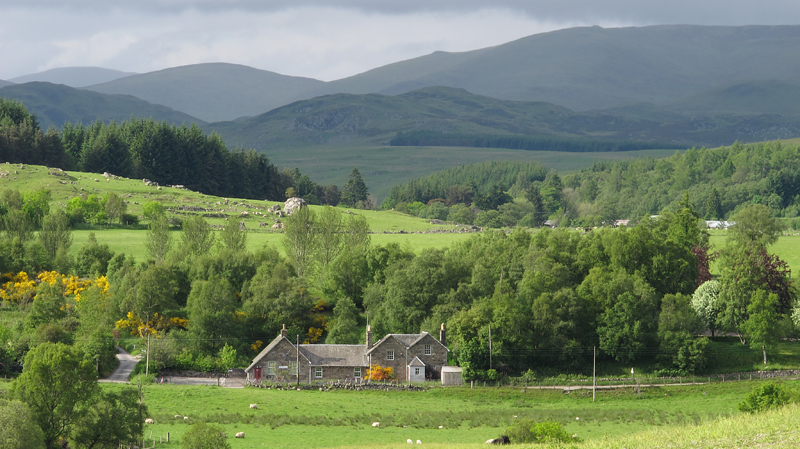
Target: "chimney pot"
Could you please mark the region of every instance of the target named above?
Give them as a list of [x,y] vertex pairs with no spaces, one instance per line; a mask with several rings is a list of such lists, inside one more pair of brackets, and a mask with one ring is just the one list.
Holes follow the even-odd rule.
[[282,337],[287,337],[288,332],[284,324],[282,327],[281,331],[280,333]]

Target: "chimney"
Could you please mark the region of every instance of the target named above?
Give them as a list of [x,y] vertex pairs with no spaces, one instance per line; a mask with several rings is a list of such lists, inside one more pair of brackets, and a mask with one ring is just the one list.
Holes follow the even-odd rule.
[[370,325],[367,325],[366,336],[366,349],[368,350],[372,348],[372,342],[373,336]]
[[440,339],[441,344],[446,346],[446,339],[445,326],[443,322],[440,327],[440,336],[439,341]]
[[286,328],[284,324],[280,332],[281,336],[283,337],[287,337],[287,333],[288,333]]

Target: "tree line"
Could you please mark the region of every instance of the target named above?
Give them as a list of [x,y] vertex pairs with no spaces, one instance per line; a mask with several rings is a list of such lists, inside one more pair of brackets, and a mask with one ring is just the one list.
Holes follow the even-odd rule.
[[[91,239],[73,260],[63,256],[56,271],[35,275],[42,268],[26,265],[26,251],[12,253],[11,261],[33,273],[5,274],[2,285],[4,305],[20,310],[23,318],[7,329],[2,358],[16,360],[44,341],[78,346],[100,366],[113,357],[113,335],[127,332],[148,340],[151,369],[226,369],[233,361],[243,365],[285,326],[305,343],[362,343],[366,315],[376,334],[434,332],[446,322],[453,362],[465,368],[467,378],[489,378],[526,372],[583,372],[592,347],[599,347],[599,357],[621,363],[653,363],[668,373],[699,373],[710,367],[708,339],[696,336],[704,330],[735,332],[745,342],[768,352],[778,336],[793,332],[792,317],[797,317],[796,291],[785,263],[765,250],[782,229],[764,205],[753,205],[737,213],[731,239],[721,253],[721,277],[711,280],[709,265],[715,254],[687,195],[676,212],[645,219],[633,228],[604,229],[586,233],[557,229],[480,234],[453,247],[416,254],[397,245],[372,246],[365,217],[327,207],[319,211],[302,208],[285,219],[284,256],[274,246],[248,252],[245,232],[236,225],[216,233],[200,216],[186,219],[176,242],[164,216],[153,216],[146,243],[149,259],[139,262]],[[45,268],[57,266],[43,251],[32,251],[41,256]],[[23,249],[42,245],[30,241]],[[715,281],[720,287],[708,293]]]
[[551,225],[591,227],[611,224],[620,219],[637,219],[677,208],[684,192],[689,192],[699,216],[707,220],[725,220],[752,204],[763,204],[776,217],[784,218],[796,229],[800,224],[800,148],[775,142],[747,144],[735,143],[731,146],[712,149],[690,149],[663,159],[643,158],[632,160],[595,162],[593,166],[574,173],[560,174],[553,170],[548,171],[534,163],[496,162],[460,166],[394,186],[382,206],[426,218],[434,218],[487,227],[539,226],[548,220]]

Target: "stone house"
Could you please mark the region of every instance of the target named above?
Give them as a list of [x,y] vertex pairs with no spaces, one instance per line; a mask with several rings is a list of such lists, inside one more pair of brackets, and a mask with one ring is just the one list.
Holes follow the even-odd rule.
[[398,382],[419,382],[429,379],[440,379],[442,367],[447,365],[447,355],[449,351],[446,346],[444,324],[441,324],[439,340],[426,332],[415,334],[389,334],[374,344],[371,329],[367,326],[366,345],[318,344],[295,344],[287,338],[285,325],[280,334],[259,353],[245,371],[249,383],[273,382],[298,382],[311,383],[317,381],[337,380],[357,383],[363,381],[370,366],[378,365],[392,368]]

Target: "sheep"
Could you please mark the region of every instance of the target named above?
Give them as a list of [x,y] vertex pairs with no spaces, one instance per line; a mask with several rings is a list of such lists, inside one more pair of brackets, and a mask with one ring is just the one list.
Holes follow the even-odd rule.
[[373,422],[372,425],[372,427],[376,428],[380,427],[380,423],[378,422]]
[[411,439],[407,439],[407,443],[409,444],[413,444],[413,441]]
[[185,416],[183,417],[184,421],[188,421],[189,419],[189,417],[187,416]]
[[416,444],[422,444],[421,440],[416,440]]
[[145,419],[145,424],[154,424],[154,420],[150,418],[146,418],[148,419]]
[[245,438],[245,432],[239,432],[235,434],[235,438]]
[[258,409],[258,408],[257,404],[250,404],[249,407],[251,409]]
[[182,418],[182,415],[174,415],[174,418],[178,419]]

